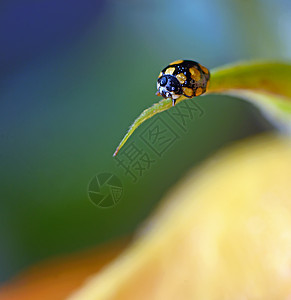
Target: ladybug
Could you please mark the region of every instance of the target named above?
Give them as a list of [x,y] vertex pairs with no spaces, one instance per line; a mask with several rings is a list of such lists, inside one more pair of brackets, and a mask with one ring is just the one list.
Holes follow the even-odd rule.
[[158,77],[157,84],[157,91],[156,95],[161,96],[165,98],[171,98],[174,106],[178,98],[183,95],[188,98],[196,97],[206,92],[209,84],[210,73],[207,68],[194,61],[188,60],[178,60],[173,62],[163,69],[160,73]]

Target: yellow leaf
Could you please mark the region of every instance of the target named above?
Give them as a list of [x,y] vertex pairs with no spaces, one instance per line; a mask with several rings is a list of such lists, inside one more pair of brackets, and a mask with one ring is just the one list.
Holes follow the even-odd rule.
[[91,279],[78,291],[68,299],[74,300],[149,300],[165,300],[187,299],[212,300],[255,299],[259,300],[288,299],[291,295],[291,140],[282,137],[264,136],[250,141],[245,141],[213,157],[200,168],[191,172],[165,197],[165,201],[141,232],[140,236],[124,254]]

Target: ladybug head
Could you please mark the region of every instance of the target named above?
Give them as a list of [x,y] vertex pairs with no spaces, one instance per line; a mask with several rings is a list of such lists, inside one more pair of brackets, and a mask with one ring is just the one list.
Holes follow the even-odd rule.
[[172,75],[164,75],[160,77],[157,82],[157,94],[159,94],[165,98],[169,98],[176,99],[181,96],[182,92],[182,87],[180,83],[176,77]]

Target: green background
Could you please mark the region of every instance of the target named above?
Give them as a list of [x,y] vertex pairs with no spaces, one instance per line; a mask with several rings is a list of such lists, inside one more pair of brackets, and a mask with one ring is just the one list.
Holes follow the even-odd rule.
[[[0,280],[5,281],[28,266],[47,258],[86,249],[132,232],[149,214],[166,192],[189,170],[224,146],[234,141],[273,128],[261,116],[257,109],[242,100],[224,96],[206,96],[195,99],[203,111],[203,116],[188,123],[186,132],[180,132],[177,125],[172,127],[179,132],[179,138],[138,180],[135,184],[111,156],[129,126],[142,110],[159,100],[155,95],[157,74],[169,63],[177,59],[193,59],[211,69],[232,62],[250,59],[290,59],[291,40],[290,31],[291,9],[289,1],[233,1],[227,0],[183,1],[96,1],[84,1],[70,7],[63,1],[27,1],[26,5],[18,1],[4,1],[0,7],[1,34],[4,40],[1,44],[2,61],[0,93],[0,170]],[[123,183],[124,195],[117,205],[109,209],[98,208],[91,203],[87,195],[87,187],[92,177],[103,172],[115,173]],[[130,139],[149,154],[149,149],[140,142],[140,135],[147,123],[139,128]]]

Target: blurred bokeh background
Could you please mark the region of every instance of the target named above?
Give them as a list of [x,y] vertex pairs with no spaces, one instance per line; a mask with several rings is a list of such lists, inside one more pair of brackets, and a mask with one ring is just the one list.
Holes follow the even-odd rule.
[[[203,114],[196,114],[186,125],[184,130],[166,115],[163,120],[176,132],[178,139],[161,155],[157,155],[142,142],[141,135],[147,123],[137,130],[129,140],[156,161],[140,175],[137,171],[136,183],[112,157],[115,148],[131,123],[144,108],[159,100],[155,95],[157,75],[168,63],[180,58],[196,60],[210,69],[228,63],[251,59],[266,59],[287,60],[291,58],[291,2],[287,0],[208,0],[204,1],[102,0],[69,1],[57,0],[2,0],[0,4],[0,218],[0,282],[4,282],[25,268],[44,259],[86,249],[132,232],[149,214],[172,184],[176,182],[191,168],[207,158],[218,149],[231,142],[272,128],[254,107],[240,100],[224,96],[205,96],[196,100]],[[106,209],[95,206],[88,198],[87,190],[91,177],[102,173],[115,174],[122,182],[123,196],[116,206]]]

